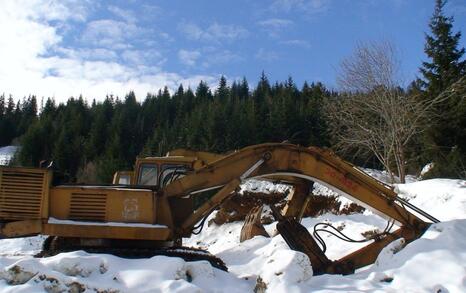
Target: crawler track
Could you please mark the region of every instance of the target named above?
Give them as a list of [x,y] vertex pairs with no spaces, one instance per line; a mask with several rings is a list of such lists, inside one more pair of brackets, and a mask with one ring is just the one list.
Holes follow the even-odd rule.
[[89,253],[101,253],[110,254],[124,258],[134,259],[143,258],[148,258],[159,255],[174,257],[179,257],[187,261],[198,261],[205,260],[209,262],[212,266],[225,271],[228,271],[228,269],[223,261],[219,258],[211,254],[207,251],[199,248],[183,247],[155,248],[129,248],[99,247],[83,247],[76,245],[64,238],[49,236],[44,242],[42,250],[36,257],[46,257],[55,255],[64,252],[69,252],[79,250],[83,250]]

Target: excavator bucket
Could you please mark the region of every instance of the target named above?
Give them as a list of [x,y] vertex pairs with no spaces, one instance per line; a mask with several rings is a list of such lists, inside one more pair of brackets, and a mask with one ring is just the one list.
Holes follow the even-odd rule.
[[349,274],[354,272],[353,268],[338,264],[328,259],[324,252],[317,243],[306,228],[298,222],[298,220],[293,217],[289,217],[285,218],[273,204],[271,208],[274,218],[278,221],[276,228],[290,248],[291,250],[299,251],[307,255],[312,265],[314,275],[318,275],[326,273]]
[[327,268],[333,263],[329,260],[305,227],[300,224],[299,222],[292,218],[287,219],[283,219],[278,222],[276,227],[279,233],[281,234],[285,241],[291,249],[302,252],[308,256],[312,265],[314,275],[325,273]]
[[270,237],[264,228],[261,222],[262,206],[256,206],[249,212],[245,219],[244,225],[241,230],[240,238],[240,242],[247,240],[259,235],[267,237]]

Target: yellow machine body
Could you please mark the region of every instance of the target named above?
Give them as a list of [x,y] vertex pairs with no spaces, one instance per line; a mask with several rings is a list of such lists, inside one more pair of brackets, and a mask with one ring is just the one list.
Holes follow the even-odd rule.
[[[394,220],[401,228],[380,242],[376,242],[340,260],[359,268],[374,261],[379,251],[392,240],[401,237],[409,241],[421,236],[428,224],[406,209],[392,190],[329,151],[312,147],[307,148],[289,144],[262,144],[252,146],[224,155],[178,149],[163,157],[138,158],[132,171],[118,172],[114,177],[114,184],[106,186],[76,185],[65,185],[51,186],[52,171],[45,169],[0,167],[0,237],[17,237],[40,234],[75,238],[171,241],[190,236],[196,224],[216,208],[235,191],[246,178],[258,178],[283,182],[297,186],[307,181],[318,182],[335,190],[386,218]],[[295,215],[309,196],[308,190],[294,194],[293,204],[289,204],[283,214]],[[192,201],[198,196],[210,192],[209,199],[195,209]],[[296,188],[297,192],[306,189]]]

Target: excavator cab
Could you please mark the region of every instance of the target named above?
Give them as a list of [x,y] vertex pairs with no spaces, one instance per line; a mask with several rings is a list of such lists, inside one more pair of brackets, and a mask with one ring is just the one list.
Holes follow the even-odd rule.
[[129,185],[132,183],[133,179],[132,180],[133,174],[133,172],[131,171],[116,171],[113,177],[112,184],[117,185]]
[[136,162],[134,171],[118,171],[114,173],[112,184],[117,185],[131,185],[159,187],[165,186],[174,180],[181,178],[190,172],[194,170],[194,165],[199,165],[196,158],[184,157],[177,157],[173,158],[169,157],[149,157],[145,158],[138,158]]
[[132,184],[143,186],[155,186],[162,188],[173,181],[181,178],[194,170],[194,165],[198,164],[197,159],[192,157],[149,157],[145,158],[138,158],[135,165],[134,175],[132,178]]

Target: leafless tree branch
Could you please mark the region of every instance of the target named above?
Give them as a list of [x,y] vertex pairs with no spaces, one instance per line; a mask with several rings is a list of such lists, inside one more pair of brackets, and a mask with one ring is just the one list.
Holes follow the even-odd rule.
[[396,56],[396,51],[390,42],[379,42],[377,43],[359,44],[355,49],[352,55],[341,62],[337,81],[344,93],[327,104],[327,113],[332,136],[336,142],[336,148],[340,151],[345,152],[357,148],[362,153],[371,154],[375,156],[389,173],[393,181],[397,174],[401,182],[405,181],[406,164],[408,160],[406,156],[406,148],[413,138],[425,130],[425,123],[431,115],[432,105],[441,102],[441,97],[432,101],[426,102],[414,96],[407,96],[400,87],[401,82],[398,78],[399,65],[400,63]]

